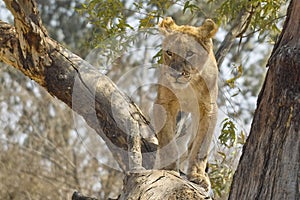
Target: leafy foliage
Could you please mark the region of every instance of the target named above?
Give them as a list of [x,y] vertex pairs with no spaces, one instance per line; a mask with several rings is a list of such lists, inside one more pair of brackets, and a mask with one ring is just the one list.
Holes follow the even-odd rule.
[[233,72],[234,76],[234,77],[227,80],[226,81],[226,82],[230,88],[234,88],[235,86],[235,81],[242,76],[243,70],[241,65],[238,66],[233,69],[235,72],[234,74]]
[[243,131],[238,132],[238,127],[237,129],[236,124],[231,118],[225,118],[222,122],[222,127],[221,132],[218,138],[218,141],[221,145],[215,153],[214,158],[210,162],[208,166],[209,170],[209,175],[211,180],[212,186],[214,192],[218,198],[225,199],[230,191],[230,187],[234,173],[238,160],[242,146],[245,145],[246,137]]
[[126,31],[138,29],[154,27],[158,22],[160,18],[164,13],[174,2],[169,0],[165,1],[157,0],[152,0],[147,2],[143,1],[136,1],[132,3],[122,0],[94,0],[88,1],[88,0],[83,3],[83,7],[77,10],[82,14],[87,14],[87,17],[91,24],[93,24],[94,30],[93,47],[107,39],[115,36]]
[[238,135],[237,136],[236,130],[237,130],[236,126],[234,122],[228,118],[225,118],[222,123],[223,125],[222,127],[220,136],[218,138],[219,142],[223,145],[228,148],[232,148],[232,147],[236,146],[237,143],[239,143],[243,145],[245,142],[245,136],[243,132],[242,132]]
[[209,168],[210,170],[209,175],[214,193],[217,197],[222,197],[224,198],[229,193],[231,182],[233,177],[234,171],[231,166],[225,163],[218,161],[216,162],[212,163],[209,163]]

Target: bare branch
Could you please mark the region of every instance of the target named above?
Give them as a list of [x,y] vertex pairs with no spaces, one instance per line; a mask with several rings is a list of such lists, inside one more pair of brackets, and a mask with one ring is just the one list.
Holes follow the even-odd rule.
[[235,39],[239,37],[242,37],[243,34],[247,29],[250,23],[252,15],[255,10],[255,7],[251,6],[250,11],[249,12],[247,8],[244,8],[240,11],[235,20],[232,26],[225,37],[225,38],[218,49],[216,53],[216,59],[219,67],[221,66],[226,55],[227,55],[231,48],[234,43]]

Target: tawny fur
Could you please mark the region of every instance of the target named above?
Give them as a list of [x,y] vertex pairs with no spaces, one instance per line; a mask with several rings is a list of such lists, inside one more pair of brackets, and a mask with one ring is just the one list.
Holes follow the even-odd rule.
[[187,173],[190,180],[208,187],[210,183],[205,171],[207,163],[208,153],[213,134],[217,116],[217,104],[216,104],[218,88],[217,86],[218,72],[217,64],[213,52],[213,46],[211,38],[216,34],[217,28],[215,24],[212,20],[208,19],[199,27],[190,26],[184,25],[180,26],[176,25],[172,18],[168,17],[160,23],[159,28],[164,37],[162,46],[163,50],[163,65],[160,72],[158,91],[156,102],[156,109],[154,109],[155,119],[155,124],[159,141],[158,165],[162,168],[172,170],[178,170],[179,166],[178,162],[182,153],[182,149],[178,149],[178,143],[175,138],[176,120],[179,111],[189,112],[192,116],[192,127],[188,144],[188,168]]

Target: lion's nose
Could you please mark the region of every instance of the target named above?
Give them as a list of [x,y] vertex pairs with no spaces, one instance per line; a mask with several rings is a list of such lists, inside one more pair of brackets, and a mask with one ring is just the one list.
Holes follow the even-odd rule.
[[177,70],[172,70],[170,73],[170,75],[176,79],[178,79],[181,75],[182,77],[182,72],[176,71]]
[[183,70],[183,66],[182,63],[178,63],[174,62],[175,63],[171,63],[170,66],[171,68],[179,72],[181,72]]

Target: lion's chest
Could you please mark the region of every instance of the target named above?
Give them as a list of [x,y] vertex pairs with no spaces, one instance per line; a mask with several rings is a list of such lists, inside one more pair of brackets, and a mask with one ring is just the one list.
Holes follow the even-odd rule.
[[195,88],[190,85],[189,84],[186,88],[182,88],[178,89],[179,88],[174,88],[173,91],[179,104],[179,110],[187,112],[198,112],[200,108],[201,110],[206,101],[207,102],[211,102],[210,95],[208,94],[200,88]]

